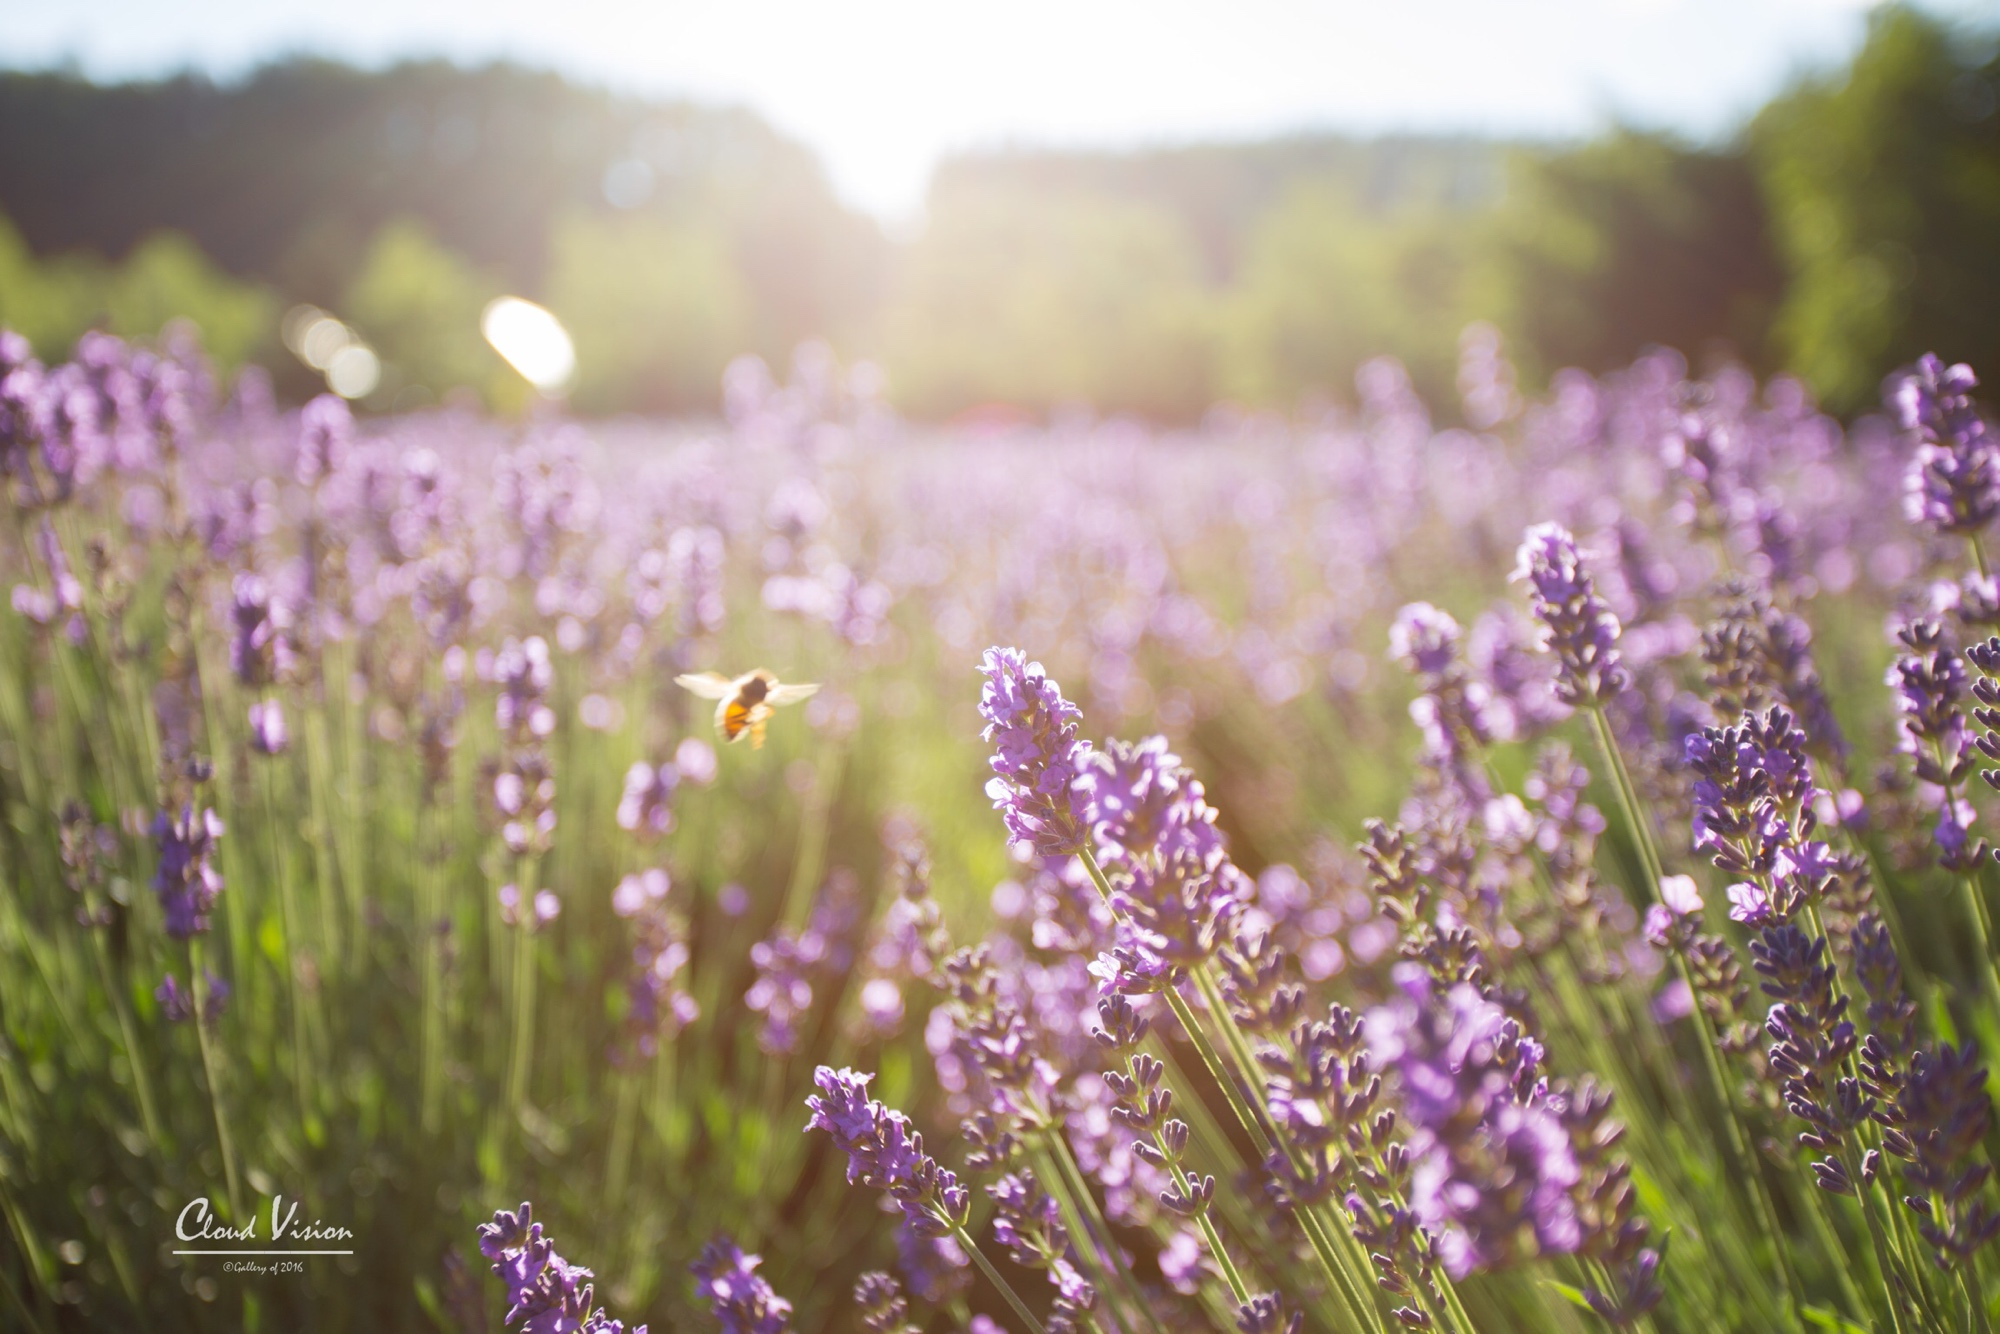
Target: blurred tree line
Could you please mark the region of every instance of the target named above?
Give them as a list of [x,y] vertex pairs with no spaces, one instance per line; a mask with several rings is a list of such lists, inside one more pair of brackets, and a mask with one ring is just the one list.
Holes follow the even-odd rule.
[[1218,399],[1281,407],[1349,392],[1357,365],[1380,352],[1401,357],[1431,402],[1452,402],[1459,330],[1476,319],[1497,326],[1531,384],[1566,364],[1607,370],[1651,344],[1802,374],[1838,410],[1867,406],[1885,373],[1931,347],[2000,377],[2000,62],[1989,39],[1889,6],[1848,68],[1800,80],[1719,147],[1624,128],[1582,144],[1526,145],[1462,138],[1316,136],[1116,154],[1011,151],[960,156],[938,168],[921,233],[900,243],[840,204],[811,154],[748,113],[626,99],[519,68],[410,64],[373,74],[313,60],[272,66],[233,88],[193,78],[101,88],[62,73],[0,75],[0,313],[52,356],[91,324],[140,334],[171,313],[193,317],[224,361],[262,360],[295,395],[315,382],[276,345],[277,312],[301,300],[335,311],[381,352],[388,370],[373,406],[412,406],[457,390],[504,402],[511,381],[476,331],[483,304],[503,291],[532,296],[556,310],[578,344],[577,407],[587,411],[679,411],[712,408],[721,367],[741,350],[779,359],[810,335],[882,361],[901,407],[932,418],[995,402],[1038,411],[1079,403],[1185,421]]

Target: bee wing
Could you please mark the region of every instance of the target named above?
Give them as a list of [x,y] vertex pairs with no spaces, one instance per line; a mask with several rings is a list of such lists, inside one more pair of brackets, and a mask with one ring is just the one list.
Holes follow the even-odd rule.
[[766,723],[769,716],[769,710],[765,709],[762,716],[754,718],[749,724],[749,728],[753,749],[761,749],[765,743]]
[[698,696],[707,699],[726,700],[735,688],[731,679],[714,672],[705,672],[696,674],[683,674],[675,678],[676,683]]
[[803,684],[780,685],[771,690],[766,697],[767,702],[774,707],[799,703],[815,694],[821,687],[816,683]]

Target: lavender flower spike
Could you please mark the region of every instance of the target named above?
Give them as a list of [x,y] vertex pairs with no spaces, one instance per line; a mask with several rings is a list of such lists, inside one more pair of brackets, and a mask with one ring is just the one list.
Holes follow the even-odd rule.
[[1947,366],[1933,354],[1927,354],[1896,384],[1889,398],[1900,424],[1919,439],[1905,475],[1905,513],[1910,522],[1930,525],[1941,532],[1977,535],[2000,511],[2000,441],[1987,429],[1969,395],[1978,382],[1968,365]]
[[848,1182],[882,1188],[902,1206],[906,1221],[919,1232],[937,1237],[963,1228],[970,1213],[970,1196],[955,1175],[923,1151],[922,1139],[905,1116],[867,1097],[867,1084],[874,1076],[844,1068],[839,1071],[822,1065],[815,1072],[815,1083],[822,1092],[805,1100],[812,1115],[806,1129],[825,1129],[849,1156]]
[[1581,1176],[1569,1135],[1544,1097],[1537,1073],[1542,1050],[1499,1007],[1462,982],[1440,995],[1419,965],[1404,963],[1393,971],[1401,996],[1369,1012],[1364,1025],[1371,1059],[1396,1080],[1412,1165],[1411,1208],[1435,1239],[1445,1268],[1453,1279],[1549,1253],[1575,1253],[1583,1238],[1571,1191]]
[[986,677],[979,708],[986,724],[981,737],[995,745],[991,765],[995,774],[985,789],[1004,817],[1012,839],[1049,858],[1071,855],[1085,849],[1089,824],[1088,802],[1074,785],[1089,745],[1076,736],[1081,712],[1067,700],[1039,663],[1029,662],[1019,649],[995,647],[987,649],[979,669]]
[[1461,633],[1459,625],[1449,614],[1427,602],[1412,602],[1401,609],[1391,627],[1389,638],[1391,656],[1418,675],[1434,677],[1442,674],[1450,667],[1458,652]]
[[[625,1334],[624,1323],[608,1318],[602,1308],[592,1308],[591,1270],[570,1264],[556,1252],[539,1223],[532,1222],[532,1205],[524,1201],[517,1211],[496,1211],[493,1221],[478,1228],[480,1250],[507,1286],[509,1305],[503,1321],[510,1326],[518,1323],[521,1334]],[[646,1334],[646,1326],[639,1326],[630,1334]]]
[[[162,1015],[171,1023],[185,1022],[195,1017],[196,1003],[192,988],[183,988],[174,974],[168,972],[154,994],[161,1007]],[[207,997],[201,1008],[203,1023],[212,1029],[226,1009],[231,993],[228,982],[204,967],[203,972],[207,985]]]
[[1592,708],[1623,691],[1629,679],[1619,660],[1617,645],[1622,630],[1616,616],[1596,591],[1590,575],[1584,570],[1575,537],[1559,524],[1545,523],[1528,528],[1518,553],[1518,565],[1511,578],[1531,584],[1534,614],[1542,626],[1542,646],[1556,657],[1559,669],[1555,692],[1560,700],[1575,707]]
[[153,884],[165,914],[168,935],[183,941],[209,929],[209,914],[224,887],[222,876],[211,862],[215,841],[224,834],[223,820],[211,809],[203,809],[198,817],[190,805],[177,818],[164,811],[157,813],[152,830],[159,856]]
[[695,1278],[697,1296],[711,1303],[712,1312],[726,1334],[782,1334],[790,1329],[791,1303],[776,1294],[767,1281],[755,1273],[762,1257],[744,1252],[728,1236],[718,1236],[711,1240],[690,1268]]
[[273,699],[256,702],[249,706],[248,715],[251,748],[258,754],[272,757],[281,754],[288,748],[289,740],[287,724],[281,701]]

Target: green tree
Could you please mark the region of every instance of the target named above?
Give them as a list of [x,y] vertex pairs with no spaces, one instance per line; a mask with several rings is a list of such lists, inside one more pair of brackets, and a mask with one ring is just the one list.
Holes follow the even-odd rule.
[[1327,180],[1296,184],[1254,229],[1227,313],[1223,387],[1230,395],[1252,402],[1290,407],[1304,393],[1350,393],[1358,366],[1383,353],[1402,360],[1433,402],[1450,402],[1457,334],[1466,323],[1487,313],[1480,300],[1478,259],[1469,216],[1426,208],[1376,212],[1359,205],[1350,190]]
[[479,320],[487,303],[503,292],[499,283],[438,242],[421,223],[406,219],[391,223],[378,232],[346,293],[340,313],[384,359],[384,396],[419,387],[441,398],[454,389],[470,388],[493,400],[497,381],[509,373],[481,336]]
[[1765,212],[1753,168],[1741,151],[1700,151],[1665,137],[1620,130],[1578,148],[1517,152],[1510,164],[1508,195],[1492,222],[1492,263],[1506,311],[1499,319],[1528,372],[1538,379],[1566,365],[1602,372],[1627,363],[1649,344],[1671,345],[1697,361],[1723,354],[1769,369],[1769,325],[1784,279],[1767,237]]
[[106,265],[96,257],[74,252],[38,261],[11,222],[0,216],[0,324],[25,336],[43,360],[60,360],[97,316]]
[[1882,376],[1928,350],[1971,363],[1990,382],[2000,371],[2000,86],[2000,60],[1975,61],[1938,22],[1896,6],[1873,15],[1867,42],[1846,71],[1804,83],[1760,112],[1750,134],[1789,280],[1774,332],[1786,359],[1835,409],[1854,410],[1875,402]]
[[1083,401],[1102,409],[1184,419],[1204,408],[1213,390],[1212,297],[1201,280],[1198,254],[1177,219],[1158,207],[1079,191],[1039,194],[1001,188],[975,188],[934,196],[928,230],[911,248],[892,298],[885,334],[892,393],[906,410],[932,416],[995,400],[1039,410]]
[[177,233],[159,233],[146,240],[106,277],[101,301],[106,325],[111,332],[130,338],[153,338],[175,319],[186,319],[194,325],[208,354],[226,372],[275,342],[277,299],[264,287],[233,279],[218,269],[187,236]]
[[43,360],[63,360],[83,332],[96,326],[129,338],[156,338],[171,320],[186,319],[196,327],[210,356],[227,372],[271,343],[277,302],[266,289],[230,278],[215,267],[189,239],[176,233],[159,233],[143,241],[120,265],[77,251],[37,260],[8,221],[0,217],[0,323],[25,335]]
[[746,349],[752,310],[751,298],[725,239],[712,228],[642,216],[610,217],[576,214],[559,221],[552,238],[546,302],[572,335],[579,362],[573,400],[585,411],[681,411],[710,408],[717,402],[722,371],[732,357]]

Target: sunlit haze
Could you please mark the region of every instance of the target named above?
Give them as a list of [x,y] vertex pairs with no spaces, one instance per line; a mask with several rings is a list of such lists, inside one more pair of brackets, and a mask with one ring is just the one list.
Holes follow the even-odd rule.
[[[513,0],[350,0],[334,5],[286,0],[195,0],[172,7],[132,0],[74,0],[0,7],[0,59],[19,68],[71,63],[97,78],[144,76],[193,67],[226,77],[283,54],[311,51],[376,65],[406,56],[507,57],[641,93],[748,105],[816,149],[846,199],[891,220],[914,214],[937,157],[955,149],[1013,143],[1111,146],[1270,134],[1297,129],[1410,129],[1571,136],[1619,119],[1707,138],[1726,133],[1798,69],[1835,63],[1858,44],[1867,6],[1849,0],[1406,0],[1398,5],[1108,0],[1084,5],[1028,0],[1002,7],[896,0],[833,4],[778,0],[705,5],[586,0],[560,5]],[[1943,0],[1932,11],[1966,19],[2000,15],[1996,0]]]

